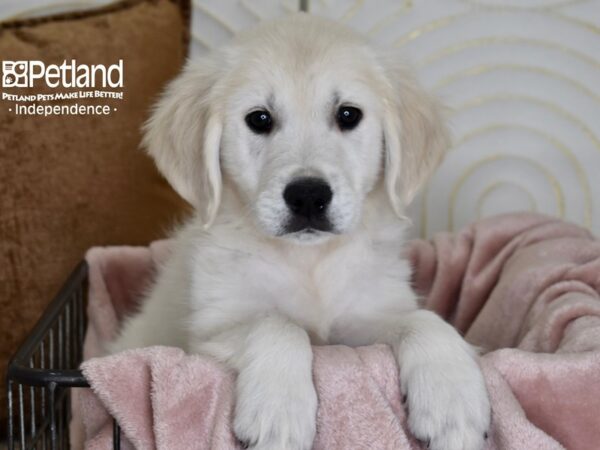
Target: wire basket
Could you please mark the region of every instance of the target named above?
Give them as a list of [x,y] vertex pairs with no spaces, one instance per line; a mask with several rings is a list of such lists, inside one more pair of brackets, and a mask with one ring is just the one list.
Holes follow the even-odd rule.
[[[70,449],[69,424],[71,420],[71,396],[73,388],[89,388],[89,384],[78,367],[82,361],[84,339],[87,323],[86,309],[87,303],[88,269],[87,263],[83,260],[74,270],[9,363],[7,375],[8,410],[8,450],[43,449],[55,450]],[[115,420],[113,430],[113,449],[120,449],[120,430]]]

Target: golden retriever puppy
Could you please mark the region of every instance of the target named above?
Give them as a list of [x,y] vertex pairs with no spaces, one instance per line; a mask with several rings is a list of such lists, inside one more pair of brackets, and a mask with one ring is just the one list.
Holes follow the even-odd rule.
[[255,450],[310,450],[316,430],[317,395],[311,378],[312,344],[366,345],[378,342],[390,344],[400,366],[400,386],[408,407],[410,431],[434,450],[482,449],[490,420],[490,403],[474,351],[451,326],[434,313],[422,309],[410,285],[410,267],[402,255],[406,222],[404,209],[441,159],[449,141],[436,101],[419,86],[406,66],[393,54],[378,50],[345,26],[303,13],[261,25],[199,61],[190,61],[162,96],[145,128],[145,146],[171,184],[198,212],[177,234],[173,256],[162,269],[139,314],[127,320],[111,351],[159,344],[178,346],[189,352],[209,355],[237,371],[234,431],[239,439]]

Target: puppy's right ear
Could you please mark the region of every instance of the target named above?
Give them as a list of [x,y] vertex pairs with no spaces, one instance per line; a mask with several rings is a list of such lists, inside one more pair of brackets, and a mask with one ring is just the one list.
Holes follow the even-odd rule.
[[168,85],[143,128],[144,133],[143,144],[173,188],[199,212],[206,229],[212,224],[219,206],[221,194],[221,173],[219,163],[219,150],[223,123],[221,112],[215,109],[218,102],[213,101],[215,84],[219,81],[219,63],[210,57],[196,62],[188,62],[180,75]]

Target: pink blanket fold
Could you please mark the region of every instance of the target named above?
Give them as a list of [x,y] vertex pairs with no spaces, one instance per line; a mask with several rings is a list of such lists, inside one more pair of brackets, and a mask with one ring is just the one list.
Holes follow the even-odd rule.
[[[491,449],[555,449],[592,450],[600,447],[600,244],[584,229],[548,217],[531,214],[511,214],[480,221],[455,234],[441,233],[431,241],[416,240],[407,245],[407,254],[414,266],[414,288],[424,297],[427,307],[439,313],[486,353],[480,358],[494,411],[487,447]],[[90,449],[111,449],[112,415],[118,419],[124,436],[123,448],[150,449],[202,449],[223,450],[240,448],[231,431],[233,374],[213,361],[172,348],[152,347],[100,358],[103,344],[113,337],[124,314],[134,309],[142,291],[148,286],[158,264],[169,256],[167,240],[147,247],[92,248],[86,256],[90,266],[89,325],[85,345],[86,362],[81,366],[93,389],[79,391],[76,405],[84,427],[72,424],[72,439]],[[399,393],[398,370],[388,346],[377,346],[355,348],[340,346],[314,347],[314,380],[319,395],[318,432],[314,450],[391,449],[416,449],[421,447],[408,433]]]

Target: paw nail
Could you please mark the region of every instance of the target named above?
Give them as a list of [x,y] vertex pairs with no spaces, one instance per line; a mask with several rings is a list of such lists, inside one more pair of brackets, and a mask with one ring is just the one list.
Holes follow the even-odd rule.
[[407,395],[404,395],[402,398],[402,403],[406,403],[407,399]]
[[488,438],[488,433],[486,432],[485,431],[484,435],[483,435],[485,440],[489,439]]

